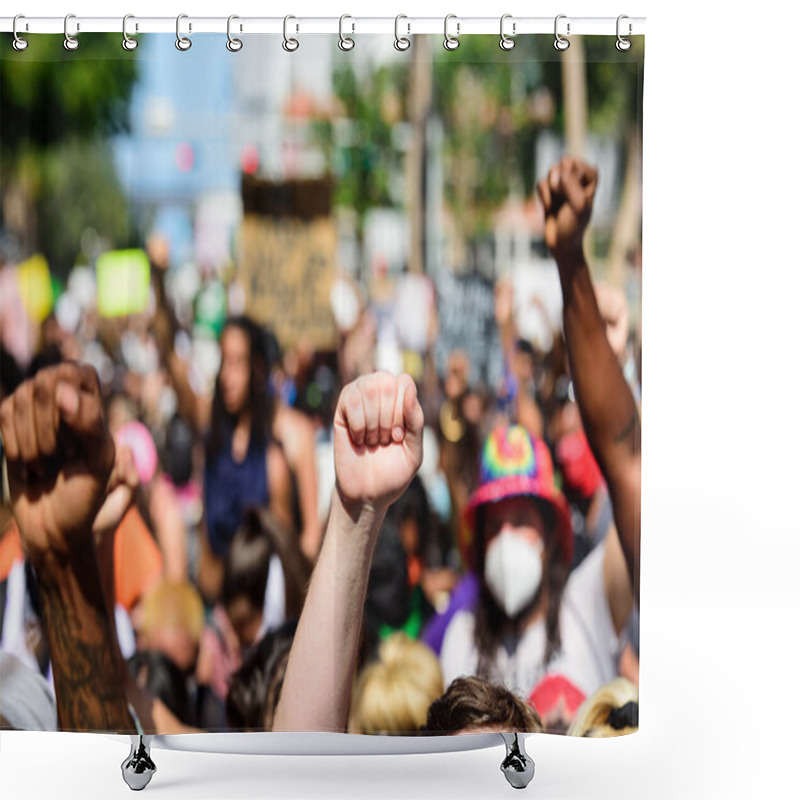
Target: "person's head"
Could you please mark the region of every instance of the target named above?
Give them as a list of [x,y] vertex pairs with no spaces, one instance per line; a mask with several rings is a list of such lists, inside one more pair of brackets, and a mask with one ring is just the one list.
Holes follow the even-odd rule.
[[128,669],[131,676],[139,687],[163,702],[172,713],[183,723],[194,724],[185,673],[169,656],[159,649],[137,651],[128,662]]
[[251,509],[245,513],[244,518],[232,541],[225,560],[221,600],[242,648],[248,648],[255,644],[261,631],[264,603],[271,560],[274,554],[280,559],[284,577],[285,595],[285,610],[287,617],[299,616],[302,607],[305,585],[309,576],[307,567],[300,556],[296,537],[282,526],[271,513],[262,509]]
[[204,612],[201,596],[189,582],[162,580],[146,593],[142,601],[138,644],[140,648],[154,650],[164,653],[184,673],[192,672],[195,666],[200,640],[204,626]]
[[636,732],[638,728],[638,688],[626,678],[617,678],[602,687],[581,705],[568,730],[568,735],[593,738],[621,736]]
[[428,709],[432,701],[443,692],[443,677],[437,658],[427,646],[401,633],[395,633],[383,641],[379,649],[377,661],[367,665],[359,674],[354,684],[347,730],[352,733],[398,735],[418,731],[426,722]]
[[273,405],[268,383],[270,365],[266,338],[263,329],[247,316],[230,317],[226,322],[220,338],[221,362],[216,381],[212,409],[211,430],[207,450],[207,458],[213,459],[224,447],[225,426],[234,423],[242,413],[249,413],[251,420],[251,440],[259,447],[266,443],[272,423]]
[[217,387],[224,409],[230,415],[237,415],[254,406],[265,392],[270,368],[267,349],[267,340],[264,331],[248,317],[232,317],[227,320],[223,329],[220,342],[221,350],[221,363],[218,376]]
[[234,728],[244,730],[272,730],[275,711],[279,700],[289,655],[297,625],[296,620],[291,620],[275,630],[267,633],[245,659],[241,667],[232,677],[226,700],[226,712],[229,725]]
[[543,727],[537,712],[520,698],[503,686],[475,677],[460,677],[452,682],[445,693],[430,705],[424,730],[428,733],[451,735],[469,733],[508,732],[543,732]]
[[431,530],[432,521],[430,507],[424,485],[419,475],[415,475],[405,492],[387,511],[387,517],[396,523],[402,546],[408,556],[425,556]]
[[534,381],[536,374],[536,355],[532,345],[525,339],[521,338],[517,340],[515,350],[515,371],[522,383],[528,383]]
[[462,556],[467,566],[475,570],[481,580],[481,598],[476,627],[480,674],[484,674],[505,625],[523,626],[541,611],[546,611],[548,645],[544,661],[549,660],[559,645],[558,611],[572,556],[573,538],[570,516],[565,500],[555,486],[551,456],[545,443],[530,436],[525,428],[518,426],[496,428],[485,442],[480,461],[479,485],[465,508],[460,541]]

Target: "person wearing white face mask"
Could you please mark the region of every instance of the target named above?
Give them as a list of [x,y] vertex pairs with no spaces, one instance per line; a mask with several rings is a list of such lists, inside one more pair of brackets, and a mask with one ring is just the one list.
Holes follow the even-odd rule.
[[473,675],[502,684],[526,698],[547,674],[562,674],[587,695],[616,676],[622,624],[630,612],[631,595],[610,599],[606,591],[606,571],[621,567],[623,580],[627,580],[616,534],[611,534],[610,544],[599,547],[570,575],[573,542],[572,528],[565,500],[554,484],[551,457],[545,442],[532,439],[522,426],[498,427],[488,438],[481,457],[480,484],[467,506],[460,545],[467,563],[481,579],[477,608],[455,614],[445,636],[440,660],[447,684],[461,675]]
[[588,441],[609,489],[615,521],[605,540],[570,574],[574,538],[564,498],[555,488],[550,454],[544,442],[534,439],[520,426],[495,429],[487,440],[481,457],[479,486],[466,507],[460,545],[466,565],[479,577],[480,587],[476,606],[455,614],[444,636],[441,659],[446,685],[460,675],[475,675],[499,683],[527,698],[544,676],[561,674],[586,696],[616,677],[621,636],[639,593],[639,560],[641,473],[640,422],[636,403],[608,341],[583,250],[583,236],[589,221],[597,182],[597,171],[575,159],[563,158],[537,187],[545,213],[545,239],[558,265],[563,298],[563,325],[576,397]]

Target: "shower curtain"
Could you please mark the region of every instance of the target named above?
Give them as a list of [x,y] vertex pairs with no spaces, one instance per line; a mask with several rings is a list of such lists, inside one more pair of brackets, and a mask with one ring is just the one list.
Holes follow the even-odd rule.
[[301,729],[401,735],[512,730],[612,737],[638,729],[641,341],[641,192],[643,36],[627,48],[607,37],[528,35],[459,35],[455,20],[440,34],[358,34],[343,19],[339,35],[302,36],[287,19],[284,36],[229,33],[136,34],[134,21],[120,34],[27,35],[28,47],[16,49],[6,33],[0,42],[0,308],[3,483],[0,552],[1,723],[15,729],[185,732]]

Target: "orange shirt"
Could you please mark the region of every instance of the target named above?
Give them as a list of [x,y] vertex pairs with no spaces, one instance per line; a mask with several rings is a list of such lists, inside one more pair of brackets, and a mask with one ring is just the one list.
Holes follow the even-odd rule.
[[16,561],[24,559],[24,553],[22,549],[20,534],[15,520],[12,516],[5,530],[0,538],[0,582],[6,580],[13,565]]
[[115,534],[114,555],[115,600],[130,613],[143,594],[161,577],[163,570],[162,555],[147,526],[135,506],[127,512]]

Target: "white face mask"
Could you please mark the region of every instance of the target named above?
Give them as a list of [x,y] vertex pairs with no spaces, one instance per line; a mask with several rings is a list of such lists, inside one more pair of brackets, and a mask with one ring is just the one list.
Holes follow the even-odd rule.
[[491,543],[486,554],[484,575],[488,587],[493,597],[509,618],[513,618],[530,603],[540,586],[543,572],[542,555],[543,549],[542,544],[538,546],[516,533],[508,530],[500,532]]

